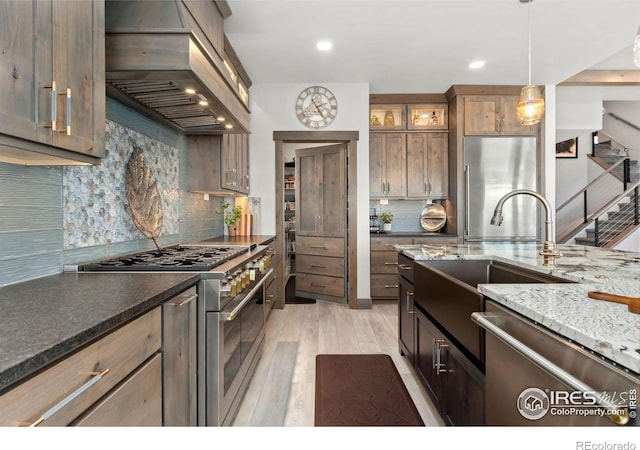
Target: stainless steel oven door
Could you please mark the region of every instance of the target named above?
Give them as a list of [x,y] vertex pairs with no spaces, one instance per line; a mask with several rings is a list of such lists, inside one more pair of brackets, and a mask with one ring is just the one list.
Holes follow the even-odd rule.
[[265,333],[265,282],[273,269],[269,269],[245,296],[240,296],[228,304],[225,309],[219,312],[206,312],[206,425],[211,426],[228,425],[233,418],[258,360]]

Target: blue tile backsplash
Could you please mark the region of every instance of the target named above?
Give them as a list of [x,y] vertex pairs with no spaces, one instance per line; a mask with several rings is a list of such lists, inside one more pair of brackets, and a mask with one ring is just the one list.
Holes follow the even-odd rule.
[[162,198],[163,214],[163,230],[159,240],[162,246],[224,234],[224,225],[221,216],[215,213],[222,199],[214,196],[207,202],[202,195],[186,191],[186,141],[183,135],[138,113],[107,97],[106,147],[107,155],[100,166],[32,167],[0,163],[0,286],[28,280],[61,272],[65,264],[71,264],[154,248],[152,240],[143,236],[133,223],[126,202],[123,173],[134,143],[144,148],[146,160],[154,172]]

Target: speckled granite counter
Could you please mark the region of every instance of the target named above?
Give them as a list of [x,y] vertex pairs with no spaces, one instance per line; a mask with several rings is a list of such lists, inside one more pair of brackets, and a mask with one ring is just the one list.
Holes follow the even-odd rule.
[[629,312],[626,305],[594,300],[587,297],[587,291],[594,290],[635,297],[640,297],[640,254],[576,245],[559,245],[562,255],[555,267],[542,266],[542,258],[538,253],[541,247],[534,244],[508,244],[488,243],[471,245],[396,245],[396,249],[417,261],[435,259],[480,259],[488,257],[528,269],[549,274],[577,282],[577,284],[485,284],[478,287],[479,291],[491,299],[545,326],[551,330],[640,374],[640,315]]
[[32,374],[81,346],[107,333],[119,325],[149,310],[193,285],[199,280],[199,273],[119,273],[115,274],[99,273],[73,274],[64,273],[0,288],[0,392],[17,381]]

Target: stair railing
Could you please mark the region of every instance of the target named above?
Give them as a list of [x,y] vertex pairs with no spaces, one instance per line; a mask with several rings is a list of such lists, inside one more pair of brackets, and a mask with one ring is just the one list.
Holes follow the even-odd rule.
[[[616,162],[559,206],[556,210],[556,214],[558,242],[563,242],[573,234],[603,214],[614,205],[627,193],[640,183],[630,184],[630,158],[624,158]],[[622,183],[611,172],[619,168],[623,168],[624,177]]]
[[629,206],[625,205],[621,207],[619,211],[612,213],[608,213],[606,221],[601,221],[599,217],[608,212],[605,210],[594,219],[594,245],[598,247],[602,247],[611,241],[624,230],[630,227],[637,227],[640,223],[640,216],[639,193],[638,182],[634,187],[629,189],[624,195],[631,194],[631,202],[629,202]]
[[619,121],[632,128],[638,131],[640,131],[640,127],[628,121],[613,113],[609,112],[608,115]]
[[609,135],[605,131],[600,130],[592,133],[591,156],[596,157],[596,143],[603,143],[601,137],[605,137],[604,142],[609,141],[611,142],[612,151],[613,150],[617,151],[620,157],[629,157],[630,152],[630,148]]

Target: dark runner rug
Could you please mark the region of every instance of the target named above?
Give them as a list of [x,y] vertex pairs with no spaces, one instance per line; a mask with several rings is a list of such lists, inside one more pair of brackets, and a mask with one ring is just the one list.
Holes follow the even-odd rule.
[[342,355],[321,354],[316,356],[315,413],[315,426],[423,426],[424,424],[390,356],[385,354],[364,354]]
[[316,299],[311,299],[299,297],[295,296],[295,275],[289,278],[285,287],[285,304],[305,304],[316,303]]

